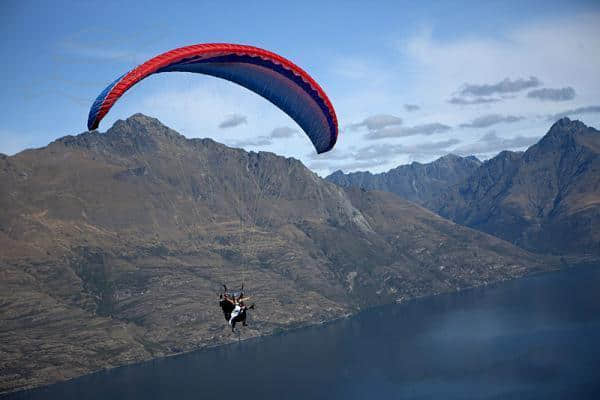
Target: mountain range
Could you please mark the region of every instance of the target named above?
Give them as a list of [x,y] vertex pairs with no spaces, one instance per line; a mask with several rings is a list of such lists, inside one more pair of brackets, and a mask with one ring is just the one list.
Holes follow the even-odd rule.
[[[426,207],[438,214],[459,223],[499,237],[530,251],[583,258],[588,257],[597,258],[600,254],[600,189],[600,132],[580,122],[563,118],[556,122],[542,139],[524,152],[504,151],[481,164],[471,157],[445,156],[429,164],[413,164],[396,168],[386,173],[374,175],[363,172],[347,174],[337,172],[325,178],[344,187],[352,186],[389,191]],[[435,193],[416,189],[428,185],[433,181],[437,183]],[[441,164],[448,172],[444,176],[438,171]],[[420,171],[421,175],[407,173],[416,170]]]
[[482,162],[473,156],[463,157],[452,154],[448,154],[430,163],[423,164],[418,162],[414,162],[408,165],[402,165],[384,173],[374,174],[367,171],[362,171],[345,174],[340,170],[336,171],[324,179],[343,187],[358,187],[368,190],[375,190],[391,192],[401,197],[421,205],[428,204],[437,198],[451,186],[463,181],[481,166]]
[[[274,333],[347,316],[363,308],[492,283],[558,267],[558,259],[536,255],[496,237],[449,221],[392,193],[340,187],[317,176],[297,160],[265,152],[254,153],[228,147],[208,139],[188,139],[150,117],[137,114],[101,133],[95,131],[60,138],[47,146],[0,158],[0,391],[9,391],[51,383],[102,369],[238,340],[238,336],[231,333],[218,306],[217,293],[223,284],[244,288],[257,306],[241,334],[243,338]],[[457,180],[465,171],[446,172],[441,163],[434,170],[438,180]],[[457,160],[473,169],[478,160]],[[435,195],[427,194],[420,199],[429,202]],[[454,166],[453,156],[444,161]]]

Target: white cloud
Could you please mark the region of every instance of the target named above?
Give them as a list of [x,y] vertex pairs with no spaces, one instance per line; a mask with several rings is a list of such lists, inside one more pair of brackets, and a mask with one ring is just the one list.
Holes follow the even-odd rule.
[[600,105],[594,105],[590,106],[579,107],[575,109],[571,109],[562,111],[558,113],[548,116],[546,119],[553,122],[564,117],[568,117],[579,116],[586,114],[600,113]]
[[386,127],[395,126],[401,125],[403,122],[401,118],[393,115],[383,114],[376,114],[378,115],[373,115],[366,118],[362,121],[358,123],[351,124],[349,129],[356,130],[365,127],[370,131],[374,131],[386,128]]
[[218,124],[219,128],[224,129],[233,128],[240,125],[247,124],[247,118],[245,115],[237,114],[228,114],[225,119]]
[[498,124],[503,123],[514,123],[524,119],[523,117],[519,116],[508,115],[492,114],[488,114],[476,118],[470,122],[466,123],[460,124],[460,127],[467,128],[480,128],[487,127]]
[[[488,37],[480,35],[439,40],[427,30],[416,32],[393,51],[333,56],[325,71],[316,71],[327,78],[321,83],[333,102],[341,127],[352,128],[353,122],[364,130],[391,129],[402,133],[376,142],[397,150],[400,145],[414,153],[401,153],[381,164],[372,160],[373,172],[427,153],[414,147],[423,141],[423,136],[410,129],[441,121],[453,130],[434,132],[439,140],[459,139],[464,146],[478,142],[481,131],[458,126],[468,121],[483,121],[482,117],[492,115],[525,117],[515,123],[494,125],[503,139],[540,136],[549,128],[547,116],[596,104],[600,93],[600,80],[597,73],[600,69],[600,13],[531,21]],[[138,97],[134,90],[115,106],[107,118],[124,118],[135,112],[142,112],[154,116],[189,137],[209,137],[222,142],[243,144],[247,150],[255,146],[284,155],[297,157],[316,166],[332,165],[328,158],[350,165],[357,150],[371,144],[363,135],[352,135],[349,129],[342,129],[334,151],[313,159],[314,148],[304,134],[292,135],[283,140],[275,140],[274,129],[280,127],[301,130],[290,118],[266,100],[240,87],[218,79],[187,74],[183,77],[170,76],[142,83],[150,89]],[[506,98],[506,91],[488,96],[459,97],[462,84],[494,85],[507,80],[510,84],[534,76],[548,88],[572,87],[578,94],[575,98],[561,102],[537,101],[527,98],[526,91],[510,92],[515,98]],[[233,113],[249,116],[247,123],[225,130],[217,128],[223,117]],[[424,106],[417,112],[409,112],[405,104],[417,104]],[[585,116],[591,124],[599,114],[589,112]],[[452,97],[466,100],[452,101]],[[415,136],[405,136],[409,131]]]
[[229,144],[234,147],[245,147],[249,146],[256,147],[261,147],[271,145],[273,141],[269,137],[265,136],[259,136],[259,137],[241,140],[234,140],[228,141],[228,145]]
[[445,132],[451,130],[450,126],[439,123],[429,123],[408,127],[395,126],[377,130],[370,133],[364,137],[370,140],[374,139],[393,138],[397,138],[418,135],[425,135],[427,136]]
[[502,94],[519,92],[523,90],[538,87],[543,83],[536,77],[532,76],[526,79],[520,78],[513,80],[506,78],[499,82],[491,84],[475,84],[467,83],[460,89],[460,95],[465,96],[486,96]]
[[452,147],[460,143],[460,140],[453,138],[430,142],[421,142],[409,145],[399,144],[371,144],[364,147],[347,152],[336,152],[329,157],[327,155],[313,156],[309,156],[309,167],[318,170],[321,174],[326,175],[336,170],[340,169],[346,172],[357,170],[369,170],[391,168],[413,159],[424,159],[435,158],[448,153]]
[[281,126],[283,127],[278,127],[272,130],[269,136],[272,138],[290,138],[298,134],[299,134],[299,130],[286,126]]
[[538,136],[527,136],[527,137],[519,135],[511,138],[504,138],[497,135],[496,131],[492,130],[482,136],[479,140],[474,143],[468,144],[455,149],[455,153],[465,156],[472,155],[476,155],[483,158],[487,158],[496,154],[504,150],[522,150],[536,143],[541,138]]
[[566,87],[562,88],[544,88],[533,90],[527,93],[527,97],[537,99],[543,101],[565,101],[572,100],[576,94],[575,90],[571,87]]
[[596,78],[600,69],[600,14],[575,15],[535,22],[531,21],[518,28],[499,33],[500,37],[468,37],[450,41],[439,41],[433,38],[431,30],[421,32],[400,45],[402,53],[422,67],[419,86],[429,89],[430,95],[437,94],[445,97],[464,82],[484,84],[503,81],[507,78],[514,80],[524,76],[536,76],[547,85],[555,86],[572,85],[578,90],[585,87],[588,94],[597,94],[600,87],[600,80]]
[[474,105],[485,104],[496,103],[502,101],[500,98],[477,97],[475,98],[453,97],[447,102],[451,104],[464,106],[465,105]]
[[[370,171],[377,172],[414,158],[429,162],[435,155],[420,151],[413,147],[424,141],[418,130],[406,129],[427,126],[436,121],[442,121],[444,125],[453,127],[451,131],[437,131],[440,140],[459,139],[463,148],[480,142],[481,130],[492,125],[499,130],[497,143],[512,146],[542,135],[550,128],[545,116],[576,110],[583,110],[586,124],[594,124],[600,116],[587,106],[596,104],[600,93],[600,50],[600,13],[577,14],[565,14],[551,18],[529,19],[523,23],[489,35],[473,32],[471,36],[458,36],[450,38],[439,38],[433,35],[434,28],[415,31],[412,36],[403,34],[402,41],[395,42],[396,53],[388,51],[366,55],[358,53],[337,57],[331,70],[334,76],[332,98],[342,127],[367,129],[371,133],[382,131],[380,143],[390,149],[412,149],[412,153],[399,155],[386,163],[373,162]],[[356,166],[350,155],[372,143],[367,140],[373,135],[353,135],[343,131],[336,146],[339,152],[330,163],[325,162],[328,152],[312,166]],[[563,88],[571,87],[578,95],[569,99],[570,95],[562,96],[566,101],[537,101],[527,96],[527,92],[541,88]],[[367,127],[368,118],[376,116],[392,116],[398,119],[398,124],[376,128],[374,121]],[[427,105],[417,112],[409,112],[405,104]],[[459,92],[468,88],[468,97]]]

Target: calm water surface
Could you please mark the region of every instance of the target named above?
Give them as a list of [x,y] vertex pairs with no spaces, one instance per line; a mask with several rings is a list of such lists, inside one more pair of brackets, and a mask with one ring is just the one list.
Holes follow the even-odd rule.
[[323,326],[305,329],[282,335],[242,342],[231,345],[94,374],[71,381],[13,395],[8,398],[42,399],[213,399],[240,396],[245,399],[459,399],[600,398],[600,267],[586,267],[518,280],[498,285],[366,311],[355,317]]

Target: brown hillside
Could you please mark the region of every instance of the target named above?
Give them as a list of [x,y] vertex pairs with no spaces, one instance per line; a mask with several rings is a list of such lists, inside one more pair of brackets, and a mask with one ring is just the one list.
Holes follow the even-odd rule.
[[244,283],[257,306],[241,336],[250,337],[337,318],[371,306],[498,281],[550,268],[543,260],[494,237],[462,227],[391,194],[341,188],[318,177],[294,159],[230,148],[207,139],[187,139],[153,119],[139,114],[117,123],[105,133],[91,132],[64,137],[42,148],[0,158],[0,392],[50,383],[105,368],[236,340],[226,327],[215,296],[223,282],[235,286]]

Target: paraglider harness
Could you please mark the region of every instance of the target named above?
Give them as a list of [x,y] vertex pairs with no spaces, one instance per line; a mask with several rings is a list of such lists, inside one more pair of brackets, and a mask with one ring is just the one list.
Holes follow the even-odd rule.
[[243,326],[247,326],[246,322],[247,312],[248,309],[254,309],[255,305],[246,306],[242,303],[246,300],[243,293],[243,283],[240,291],[234,292],[228,291],[227,286],[223,285],[224,290],[223,293],[219,294],[219,304],[223,312],[224,317],[231,327],[233,333],[235,330],[236,323],[241,322]]

